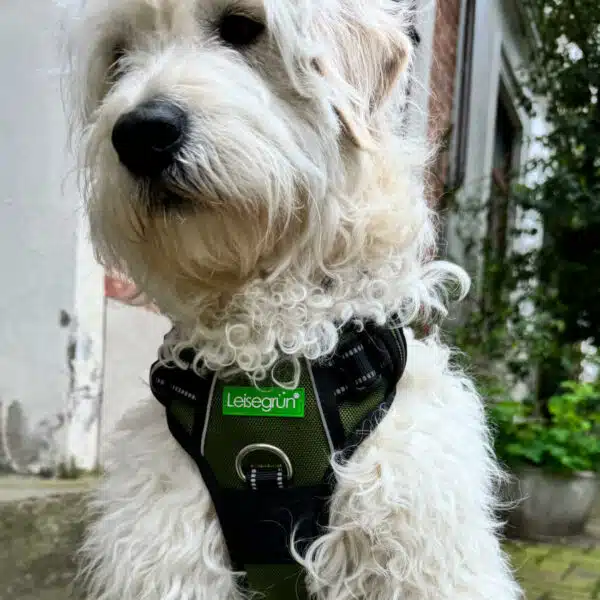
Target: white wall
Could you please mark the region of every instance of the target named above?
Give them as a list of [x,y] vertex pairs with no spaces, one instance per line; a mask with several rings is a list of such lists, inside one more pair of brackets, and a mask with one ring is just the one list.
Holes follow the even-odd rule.
[[66,430],[66,464],[76,464],[79,468],[90,470],[98,466],[99,461],[101,406],[103,387],[103,371],[105,331],[104,269],[96,262],[90,241],[87,218],[83,212],[78,212],[75,282],[75,299],[74,318],[71,331],[75,349],[72,365],[73,380],[68,394],[68,412],[69,418]]
[[[487,216],[483,210],[474,215],[465,211],[465,203],[474,202],[483,203],[488,199],[491,187],[497,107],[501,88],[507,93],[511,101],[512,116],[521,134],[518,162],[523,165],[543,150],[534,138],[543,134],[547,127],[542,117],[531,118],[519,105],[517,96],[520,70],[526,64],[531,48],[533,33],[528,23],[523,17],[518,0],[480,0],[476,7],[470,106],[464,182],[457,199],[463,208],[450,214],[447,234],[449,255],[458,262],[465,265],[471,276],[475,277],[476,286],[471,297],[476,299],[481,291],[480,287],[483,278],[479,276],[483,266],[480,253],[476,249],[466,256],[458,230],[472,240],[483,240],[487,232]],[[542,239],[542,230],[539,216],[533,211],[525,212],[518,210],[516,216],[518,226],[539,229],[536,235],[522,235],[514,241],[512,251],[524,251],[540,246]],[[529,386],[521,383],[513,389],[515,398],[521,398],[529,393]],[[532,306],[522,304],[518,307],[524,312],[533,310]],[[498,365],[499,370],[504,371],[504,365]]]
[[150,367],[156,359],[158,349],[170,327],[168,319],[139,307],[130,306],[108,298],[106,314],[106,335],[104,391],[102,413],[102,441],[106,438],[125,411],[139,402],[156,402],[152,399],[148,384],[148,375]]
[[14,434],[11,438],[16,456],[25,461],[36,461],[44,443],[38,437],[50,437],[59,442],[59,434],[49,431],[57,424],[56,415],[65,411],[68,382],[67,346],[68,330],[59,326],[60,309],[73,313],[76,234],[76,212],[80,201],[70,187],[64,194],[62,187],[69,165],[66,153],[66,129],[59,86],[59,21],[62,13],[51,0],[3,0],[0,4],[0,166],[0,275],[3,281],[0,305],[0,397],[5,409],[8,402],[18,400],[23,408],[29,434],[25,449]]

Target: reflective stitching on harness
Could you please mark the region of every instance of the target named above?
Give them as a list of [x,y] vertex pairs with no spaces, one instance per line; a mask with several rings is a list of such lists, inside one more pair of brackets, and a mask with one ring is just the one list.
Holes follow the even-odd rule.
[[363,344],[360,344],[355,347],[350,349],[341,355],[341,358],[347,358],[356,354],[364,350],[364,348]]
[[[354,385],[361,385],[367,383],[371,381],[377,377],[377,373],[374,369],[368,373],[358,378],[353,381]],[[342,395],[346,393],[350,389],[348,385],[339,387],[334,391],[334,395],[337,397]]]
[[315,380],[313,372],[312,367],[309,360],[305,359],[308,371],[314,391],[323,427],[325,431],[327,438],[331,454],[333,455],[335,452],[335,447],[332,440],[331,435],[324,413],[319,392]]
[[217,381],[217,376],[216,371],[213,376],[210,388],[208,401],[207,405],[205,418],[204,425],[201,442],[201,452],[204,456],[205,450],[205,443],[208,430],[208,425],[210,420],[210,416],[212,408],[213,396]]

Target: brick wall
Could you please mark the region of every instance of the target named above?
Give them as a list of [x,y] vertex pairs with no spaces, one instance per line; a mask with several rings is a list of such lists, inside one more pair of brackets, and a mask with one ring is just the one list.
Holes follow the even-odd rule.
[[[430,86],[429,121],[430,135],[439,143],[443,142],[451,124],[454,95],[454,86],[457,61],[460,12],[461,0],[438,0],[434,32],[432,69],[430,76]],[[431,196],[433,202],[439,202],[443,193],[448,164],[447,153],[442,151],[439,155],[431,174]]]

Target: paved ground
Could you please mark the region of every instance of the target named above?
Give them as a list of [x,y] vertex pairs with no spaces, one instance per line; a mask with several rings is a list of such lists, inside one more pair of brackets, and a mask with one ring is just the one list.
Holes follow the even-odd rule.
[[526,600],[600,600],[600,544],[578,547],[512,542],[506,546],[512,558],[513,565],[526,593]]
[[[75,569],[74,552],[80,541],[83,530],[83,497],[91,482],[82,481],[70,482],[32,480],[1,477],[0,482],[0,600],[75,600],[81,596],[71,590]],[[526,600],[600,600],[600,513],[588,531],[589,536],[558,545],[549,545],[509,541],[506,546],[511,556],[513,565],[526,591]]]
[[25,477],[1,475],[0,478],[0,503],[15,502],[28,499],[37,498],[43,498],[68,493],[79,493],[88,490],[90,485],[93,485],[94,479],[63,480],[43,479]]

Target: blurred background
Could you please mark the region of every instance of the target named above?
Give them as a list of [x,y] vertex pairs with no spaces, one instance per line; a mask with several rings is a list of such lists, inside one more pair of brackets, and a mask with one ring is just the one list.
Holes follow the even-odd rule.
[[[600,141],[600,4],[595,0],[424,0],[418,2],[412,35],[418,50],[404,127],[439,140],[442,152],[429,171],[431,203],[440,211],[441,253],[464,266],[475,280],[471,294],[443,325],[443,336],[462,351],[459,361],[478,381],[492,422],[496,453],[514,477],[503,493],[523,500],[506,511],[506,547],[529,600],[600,599],[600,388],[596,349],[600,335]],[[81,500],[102,470],[102,442],[124,410],[148,395],[147,373],[169,324],[151,309],[131,301],[132,287],[107,275],[94,261],[70,155],[61,81],[65,68],[60,49],[69,25],[59,4],[48,0],[4,0],[0,5],[0,218],[0,397],[0,600],[60,600],[73,593],[74,553],[84,525]]]

